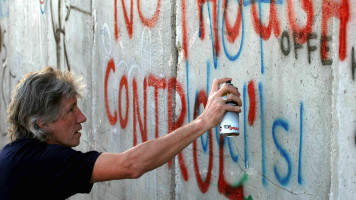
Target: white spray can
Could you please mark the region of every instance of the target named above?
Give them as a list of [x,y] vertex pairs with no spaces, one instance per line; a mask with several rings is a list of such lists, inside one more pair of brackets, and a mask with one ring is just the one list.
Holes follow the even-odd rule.
[[[240,134],[239,125],[239,114],[235,112],[227,111],[226,112],[221,123],[220,124],[220,135],[225,136],[229,136],[229,137],[233,136],[237,136]],[[226,102],[226,104],[237,106],[237,103],[233,101],[228,101],[230,102]],[[224,84],[234,85],[230,82],[232,81],[228,81]],[[230,93],[228,93],[224,95],[228,95]]]

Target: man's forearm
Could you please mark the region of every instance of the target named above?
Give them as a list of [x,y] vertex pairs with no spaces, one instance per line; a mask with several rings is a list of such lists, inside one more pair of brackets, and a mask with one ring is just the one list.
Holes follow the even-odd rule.
[[104,153],[100,155],[95,164],[92,175],[91,180],[92,183],[96,182],[132,178],[137,178],[145,173],[158,167],[170,160],[198,137],[209,129],[206,122],[200,118],[197,119],[186,125],[177,129],[166,135],[159,138],[147,141],[132,148],[122,153]]
[[201,118],[197,118],[197,119],[186,125],[177,129],[166,135],[162,137],[152,140],[148,141],[130,149],[126,152],[128,156],[128,159],[136,163],[136,167],[140,168],[140,174],[142,174],[158,167],[170,160],[196,139],[198,137],[208,130],[209,128],[205,121]]

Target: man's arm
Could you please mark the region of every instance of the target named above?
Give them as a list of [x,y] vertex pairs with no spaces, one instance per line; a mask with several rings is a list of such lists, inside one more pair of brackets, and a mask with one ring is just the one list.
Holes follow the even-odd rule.
[[[202,114],[192,122],[183,126],[168,134],[162,137],[145,142],[130,149],[122,153],[102,153],[98,158],[94,166],[91,182],[95,182],[119,179],[133,178],[137,178],[145,173],[158,167],[170,160],[201,135],[210,129],[218,125],[221,121],[225,112],[228,111],[241,112],[240,106],[242,104],[238,90],[234,87],[230,85],[225,85],[219,89],[220,84],[232,79],[228,78],[222,78],[214,80],[211,92],[209,96],[207,104]],[[227,105],[221,97],[226,93],[230,93],[228,96],[228,101],[234,101],[238,103],[238,106]]]

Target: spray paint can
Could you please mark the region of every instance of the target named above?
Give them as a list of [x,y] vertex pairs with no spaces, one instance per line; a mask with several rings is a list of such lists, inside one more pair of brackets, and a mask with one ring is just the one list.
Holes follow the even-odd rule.
[[[235,112],[227,111],[226,112],[221,123],[220,124],[220,135],[225,136],[229,136],[229,137],[233,136],[237,136],[240,134],[239,125],[239,114]],[[229,101],[225,103],[236,106],[237,106],[237,103],[233,101]],[[224,84],[234,85],[230,82],[232,81],[228,81]],[[224,95],[226,96],[230,93],[228,93]]]

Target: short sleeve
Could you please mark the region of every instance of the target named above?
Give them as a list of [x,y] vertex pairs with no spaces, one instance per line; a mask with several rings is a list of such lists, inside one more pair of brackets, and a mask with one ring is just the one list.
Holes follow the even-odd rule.
[[64,147],[59,145],[48,145],[46,149],[39,160],[42,163],[38,163],[42,171],[37,171],[43,175],[37,176],[42,178],[43,182],[47,182],[50,187],[48,191],[53,191],[53,194],[57,194],[54,198],[60,197],[59,199],[67,198],[75,194],[80,193],[88,193],[91,191],[93,184],[90,183],[90,181],[95,162],[98,157],[100,153],[93,151],[88,152],[84,153],[80,152],[68,147]]
[[95,163],[100,154],[99,152],[91,151],[85,153],[73,149],[69,147],[65,147],[60,145],[50,145],[31,139],[23,139],[5,146],[0,152],[0,185],[5,187],[0,187],[0,199],[65,199],[77,193],[89,193],[93,185],[90,181]]

